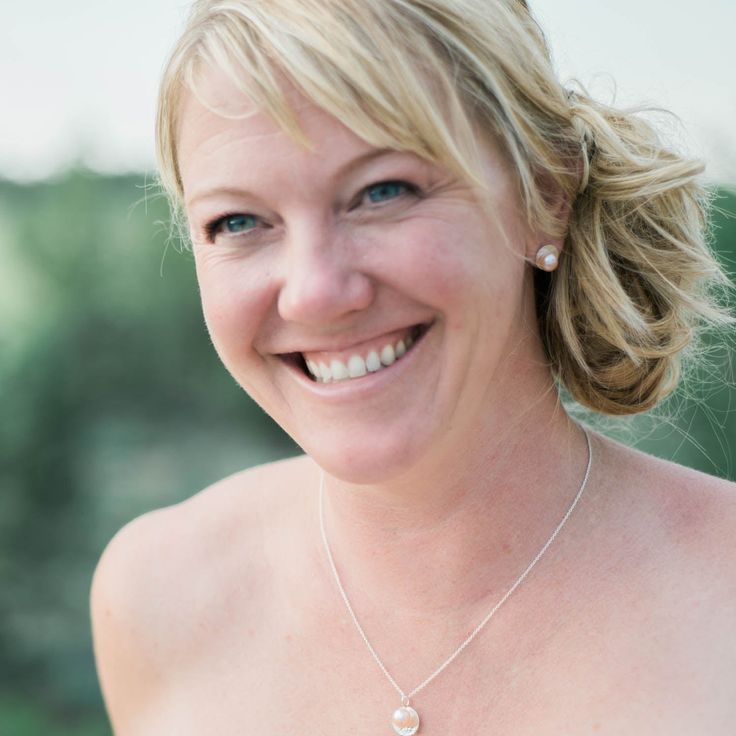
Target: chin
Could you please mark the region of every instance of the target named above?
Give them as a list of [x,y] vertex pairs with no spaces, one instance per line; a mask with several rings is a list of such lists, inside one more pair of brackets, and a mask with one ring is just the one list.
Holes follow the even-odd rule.
[[351,440],[345,437],[340,438],[330,437],[320,441],[313,436],[299,443],[308,455],[330,475],[346,483],[364,485],[383,483],[404,475],[419,463],[423,455],[428,452],[429,438],[419,436],[415,432],[402,436],[395,432],[387,433],[382,437],[355,438]]

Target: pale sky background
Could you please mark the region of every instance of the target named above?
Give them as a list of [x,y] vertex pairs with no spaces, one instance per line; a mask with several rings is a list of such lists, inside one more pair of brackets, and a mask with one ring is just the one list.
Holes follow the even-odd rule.
[[[44,177],[77,160],[103,172],[153,169],[153,127],[156,86],[163,61],[184,21],[188,0],[0,0],[0,176],[25,180]],[[685,134],[677,139],[689,152],[707,159],[709,179],[736,184],[736,2],[732,0],[701,0],[692,3],[675,0],[618,0],[606,3],[583,0],[529,0],[549,38],[561,78],[577,77],[599,97],[609,100],[614,79],[620,104],[651,102],[674,111],[685,124]]]

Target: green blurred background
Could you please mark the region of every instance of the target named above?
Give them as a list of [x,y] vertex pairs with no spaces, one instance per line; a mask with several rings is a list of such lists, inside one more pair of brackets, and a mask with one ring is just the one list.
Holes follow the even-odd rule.
[[296,447],[264,416],[221,367],[203,327],[191,255],[168,245],[168,209],[162,198],[146,190],[144,176],[104,177],[79,170],[47,182],[28,185],[0,182],[0,353],[0,390],[2,398],[0,443],[0,736],[109,734],[95,675],[90,638],[88,595],[93,568],[106,543],[120,526],[147,510],[184,499],[220,477],[247,466],[298,451]]
[[[232,381],[218,361],[202,323],[191,255],[169,239],[168,207],[143,175],[101,176],[79,168],[44,182],[23,185],[0,180],[0,388],[2,399],[0,429],[0,736],[109,734],[93,664],[87,599],[93,569],[106,543],[122,525],[145,511],[182,500],[222,476],[249,465],[299,451]],[[644,449],[715,474],[735,478],[736,412],[732,412],[734,355],[721,336],[708,341],[711,363],[654,417],[606,424],[607,430]],[[712,220],[718,250],[731,273],[736,262],[736,195],[721,188]]]

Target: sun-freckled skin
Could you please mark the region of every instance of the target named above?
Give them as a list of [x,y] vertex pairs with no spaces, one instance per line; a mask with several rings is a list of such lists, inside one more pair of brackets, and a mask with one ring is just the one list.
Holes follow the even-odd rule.
[[[517,412],[524,398],[542,396],[550,381],[537,334],[529,265],[540,239],[523,223],[513,179],[503,158],[489,143],[484,162],[491,205],[484,209],[475,190],[446,171],[406,153],[390,152],[350,166],[350,162],[375,150],[333,118],[294,92],[300,123],[315,147],[311,151],[295,142],[261,111],[236,120],[209,111],[192,95],[185,97],[181,115],[179,160],[205,318],[216,350],[237,381],[325,469],[349,482],[376,482],[433,464],[467,449],[468,439],[482,444]],[[434,321],[407,371],[369,395],[327,402],[306,390],[277,355],[341,338],[348,344],[414,324]],[[257,216],[247,233],[220,233],[209,243],[206,223],[227,213]],[[374,204],[366,197],[365,187],[384,181],[405,181],[418,188]],[[240,93],[213,74],[205,86],[221,101],[244,105]]]
[[[319,478],[325,479],[325,525],[343,586],[368,638],[395,681],[408,689],[432,673],[504,597],[559,523],[580,487],[588,458],[586,438],[559,405],[536,327],[530,267],[540,243],[556,242],[525,227],[507,164],[489,144],[483,161],[490,201],[484,210],[471,189],[442,170],[404,154],[380,155],[336,121],[294,93],[293,100],[314,150],[302,149],[260,112],[236,119],[217,116],[189,97],[181,110],[180,165],[206,324],[219,354],[236,379],[309,453],[237,473],[185,501],[145,516],[120,533],[97,580],[93,606],[97,659],[111,712],[116,734],[229,733],[267,722],[271,731],[309,735],[349,731],[357,736],[384,732],[397,705],[344,609],[319,535]],[[592,433],[592,466],[585,493],[549,550],[480,634],[414,699],[425,733],[513,733],[519,736],[647,734],[732,734],[736,654],[725,643],[736,641],[733,543],[736,515],[734,485],[649,456]],[[319,385],[277,356],[284,352],[346,349],[427,321],[433,327],[399,360],[375,374]],[[214,75],[201,86],[237,114],[244,103],[240,94]],[[206,232],[212,221],[221,223],[213,239]],[[374,189],[378,181],[403,183]]]

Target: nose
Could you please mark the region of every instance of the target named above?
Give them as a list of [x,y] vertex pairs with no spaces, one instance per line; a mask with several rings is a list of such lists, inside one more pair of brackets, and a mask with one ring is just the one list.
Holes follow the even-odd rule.
[[366,309],[374,299],[374,285],[372,279],[360,269],[361,260],[360,253],[356,251],[355,242],[340,235],[335,227],[326,225],[304,228],[290,237],[286,244],[284,269],[278,301],[278,310],[282,319],[303,324],[322,325],[335,322],[351,313]]

